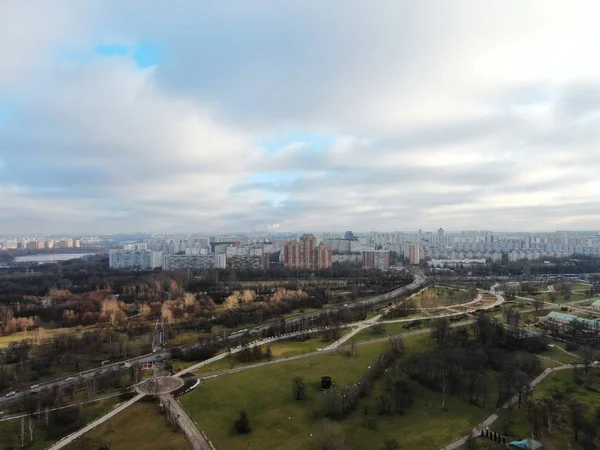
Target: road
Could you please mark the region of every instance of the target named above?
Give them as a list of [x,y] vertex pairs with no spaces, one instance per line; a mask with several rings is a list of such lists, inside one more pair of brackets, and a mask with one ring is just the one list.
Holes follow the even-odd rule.
[[168,408],[184,434],[191,450],[211,450],[214,448],[200,431],[181,406],[170,394],[159,395],[160,402],[167,408]]
[[95,375],[104,374],[115,371],[127,370],[133,362],[144,362],[153,361],[159,358],[168,358],[169,353],[165,351],[160,353],[144,355],[130,359],[124,362],[113,363],[100,367],[80,372],[71,376],[40,382],[28,388],[24,389],[9,397],[5,396],[0,397],[0,407],[6,404],[15,402],[19,399],[29,394],[34,394],[57,387],[63,388],[77,383],[81,383],[93,378]]

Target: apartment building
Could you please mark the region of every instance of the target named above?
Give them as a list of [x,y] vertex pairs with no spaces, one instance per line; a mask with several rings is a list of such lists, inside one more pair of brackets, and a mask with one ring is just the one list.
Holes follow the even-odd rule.
[[168,271],[179,270],[198,270],[216,267],[216,256],[212,255],[163,255],[163,269]]
[[390,264],[390,250],[368,250],[362,252],[363,267],[367,269],[385,269],[389,268]]
[[144,250],[139,251],[135,250],[115,249],[111,249],[109,252],[109,267],[123,269],[152,269],[162,267],[163,261],[163,256],[161,252],[159,252]]

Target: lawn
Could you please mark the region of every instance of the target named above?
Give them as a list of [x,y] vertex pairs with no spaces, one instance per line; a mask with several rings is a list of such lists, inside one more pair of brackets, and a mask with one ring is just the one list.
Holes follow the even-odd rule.
[[[320,403],[320,376],[329,375],[337,385],[342,386],[356,381],[388,343],[381,342],[358,346],[358,357],[351,358],[335,353],[311,356],[304,359],[246,371],[205,381],[194,391],[180,398],[181,403],[207,434],[217,448],[235,449],[303,449],[315,447],[321,424],[315,413]],[[483,419],[489,412],[453,398],[447,398],[447,411],[440,408],[440,395],[417,385],[416,405],[404,415],[379,416],[371,412],[369,416],[376,424],[376,429],[372,430],[364,427],[364,414],[361,406],[348,418],[340,422],[344,432],[349,449],[363,449],[368,441],[375,449],[380,446],[384,439],[395,438],[400,442],[411,442],[409,448],[436,449],[459,437]],[[233,431],[232,423],[242,409],[247,410],[253,431],[248,435],[239,435]],[[307,386],[307,399],[300,401],[293,401],[291,383],[294,376],[302,376]],[[405,337],[405,345],[409,351],[424,350],[432,346],[427,335]],[[364,401],[372,405],[374,400],[370,397]]]
[[[45,415],[41,415],[39,421],[34,421],[34,441],[29,443],[29,436],[26,421],[27,437],[24,448],[35,450],[40,450],[45,449],[63,437],[75,431],[81,427],[77,424],[72,428],[58,428],[62,433],[53,436],[49,435],[45,428],[44,421]],[[104,415],[110,411],[120,401],[118,396],[113,398],[102,400],[98,402],[86,404],[81,407],[81,424],[83,426]],[[20,438],[21,420],[12,420],[0,422],[0,449],[21,448]]]
[[410,298],[415,302],[418,307],[428,308],[448,306],[465,303],[474,300],[468,292],[454,288],[435,287],[431,288],[428,288]]
[[[446,408],[442,410],[440,394],[431,391],[415,383],[416,389],[415,395],[416,399],[415,403],[409,411],[403,415],[392,415],[382,416],[372,413],[369,417],[375,421],[376,427],[372,430],[364,426],[365,415],[361,412],[354,414],[343,423],[348,448],[357,450],[365,448],[365,443],[372,443],[374,448],[381,448],[384,441],[388,439],[395,439],[401,444],[401,448],[411,449],[436,450],[458,439],[466,434],[491,413],[490,409],[485,410],[462,401],[454,397],[447,397],[446,402]],[[375,401],[370,399],[372,411],[376,411]],[[488,401],[489,406],[494,402]]]
[[122,450],[137,449],[152,450],[185,449],[189,448],[184,436],[181,432],[174,432],[168,425],[164,416],[160,414],[156,403],[152,402],[139,401],[71,444],[65,448],[69,450],[93,450],[99,448],[104,444],[112,450]]
[[384,328],[384,332],[380,334],[373,331],[373,327],[366,328],[355,335],[353,338],[356,342],[363,342],[388,337],[394,335],[407,333],[428,327],[429,320],[415,327],[407,328],[408,323],[403,322],[383,324]]
[[[273,359],[282,359],[317,351],[317,348],[322,348],[329,344],[317,338],[315,339],[309,339],[305,341],[277,341],[270,344],[272,352]],[[230,369],[268,361],[266,358],[259,361],[247,362],[241,362],[238,358],[238,354],[233,354],[223,359],[202,367],[193,373],[198,374],[204,374],[218,372]],[[263,346],[263,350],[266,350],[266,346]]]

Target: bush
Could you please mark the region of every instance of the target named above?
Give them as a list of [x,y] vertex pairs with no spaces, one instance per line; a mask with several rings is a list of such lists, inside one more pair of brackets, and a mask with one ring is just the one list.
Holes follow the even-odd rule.
[[242,434],[246,434],[251,432],[251,427],[249,422],[249,418],[247,413],[244,409],[240,413],[239,417],[234,422],[234,427],[238,433]]

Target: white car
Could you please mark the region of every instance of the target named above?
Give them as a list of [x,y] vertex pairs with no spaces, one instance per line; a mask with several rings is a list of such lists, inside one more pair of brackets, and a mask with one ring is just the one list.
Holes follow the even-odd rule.
[[37,384],[35,384],[31,386],[30,389],[35,389],[39,387],[39,385]]
[[16,394],[16,391],[12,391],[8,393],[7,392],[6,397],[8,397],[12,396]]
[[74,378],[73,377],[69,377],[64,381],[72,381]]

